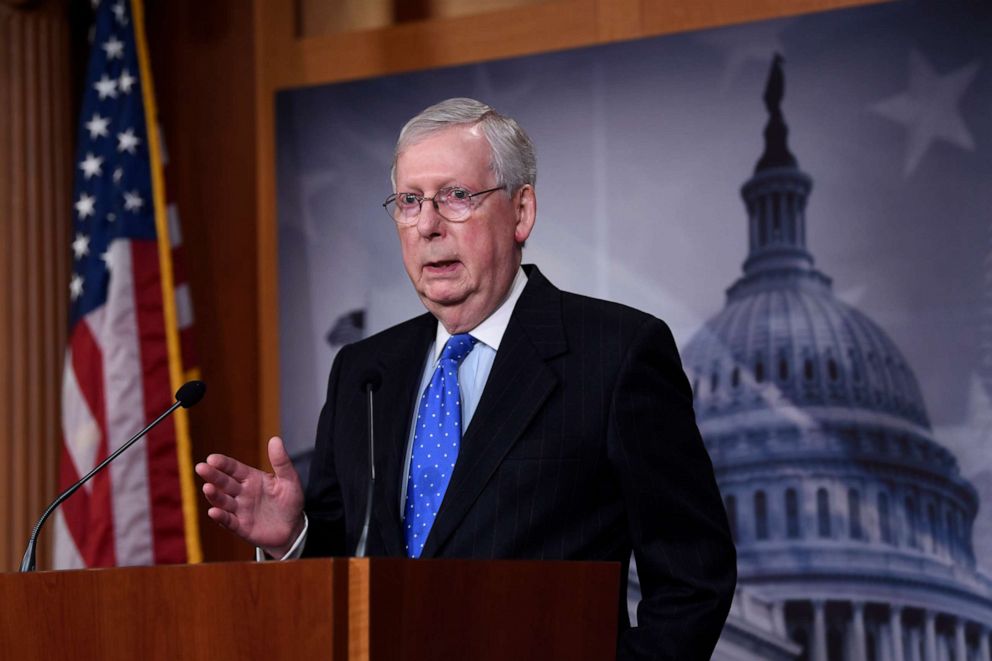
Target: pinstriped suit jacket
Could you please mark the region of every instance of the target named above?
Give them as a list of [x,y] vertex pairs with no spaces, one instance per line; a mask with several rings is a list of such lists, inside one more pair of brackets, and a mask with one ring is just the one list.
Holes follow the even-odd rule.
[[[691,394],[671,333],[662,321],[630,307],[559,291],[534,266],[525,266],[529,281],[514,310],[471,425],[464,431],[459,458],[421,557],[621,561],[625,577],[631,549],[635,552],[642,593],[637,628],[628,628],[624,587],[619,595],[621,627],[618,653],[621,658],[706,659],[711,654],[728,612],[736,581],[735,553],[711,464],[695,424]],[[346,555],[354,551],[363,524],[368,480],[367,435],[362,381],[371,367],[380,370],[384,380],[375,400],[376,480],[368,555],[404,556],[399,492],[409,430],[427,350],[435,335],[436,318],[426,314],[342,349],[334,362],[319,423],[306,506],[310,527],[304,555]]]

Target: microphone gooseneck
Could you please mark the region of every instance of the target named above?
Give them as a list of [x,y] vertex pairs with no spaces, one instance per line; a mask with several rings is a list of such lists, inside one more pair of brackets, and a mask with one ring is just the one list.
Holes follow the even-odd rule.
[[366,395],[368,436],[369,477],[366,508],[363,526],[359,541],[356,547],[355,556],[360,558],[365,557],[368,534],[372,511],[375,476],[374,449],[374,412],[373,408],[374,394],[382,384],[382,375],[378,370],[370,369],[363,376],[361,380],[361,389]]
[[186,383],[180,387],[175,396],[176,401],[162,414],[120,447],[83,477],[60,494],[46,509],[33,528],[19,571],[24,572],[34,571],[36,566],[36,548],[37,540],[43,525],[56,508],[96,474],[181,406],[187,409],[199,402],[205,393],[206,387],[202,381],[194,380]]

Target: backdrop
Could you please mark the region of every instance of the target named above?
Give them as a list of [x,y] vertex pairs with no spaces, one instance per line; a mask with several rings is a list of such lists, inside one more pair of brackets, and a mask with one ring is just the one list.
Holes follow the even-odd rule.
[[[813,185],[802,219],[815,267],[830,277],[837,308],[865,314],[894,345],[893,355],[916,378],[927,418],[915,428],[925,448],[946,447],[957,464],[928,476],[910,467],[857,476],[865,519],[864,544],[883,542],[875,491],[889,484],[895,510],[905,490],[935,484],[914,497],[952,512],[926,528],[926,516],[899,515],[908,536],[915,525],[933,541],[904,546],[941,571],[966,573],[973,606],[948,605],[937,620],[936,637],[952,646],[956,618],[966,619],[965,643],[979,650],[981,626],[992,624],[988,582],[982,572],[992,554],[992,456],[992,305],[992,185],[992,14],[986,2],[911,2],[826,13],[620,44],[280,93],[277,103],[282,428],[304,470],[331,363],[339,347],[423,311],[403,270],[394,226],[379,204],[392,191],[388,177],[395,137],[406,119],[441,98],[473,96],[518,119],[538,146],[538,223],[524,253],[559,287],[632,305],[668,321],[682,350],[727,303],[725,291],[739,276],[749,249],[749,215],[739,194],[764,149],[763,129],[769,117],[762,98],[773,52],[783,53],[786,91],[782,107],[789,130],[789,147]],[[751,576],[741,581],[770,606],[770,627],[806,646],[817,606],[800,606],[756,565]],[[725,495],[734,487],[737,528],[758,525],[747,488],[762,477],[737,478],[715,458]],[[889,614],[869,612],[868,645],[894,654]],[[851,598],[826,593],[828,623],[855,618]],[[856,517],[841,477],[823,477],[837,495],[839,526]],[[908,645],[927,645],[925,623],[909,617],[901,634]],[[828,641],[831,655],[859,644],[857,636],[842,626]],[[819,515],[814,486],[798,478],[803,514]],[[865,560],[868,573],[901,567],[897,553]],[[901,589],[882,578],[867,603],[882,603]],[[771,508],[772,526],[787,526],[788,504]],[[979,509],[957,485],[960,476],[973,486]],[[739,532],[743,564],[749,543],[767,541]],[[786,538],[777,548],[799,554]],[[970,559],[964,539],[971,536],[975,549]],[[835,529],[823,543],[843,535]]]

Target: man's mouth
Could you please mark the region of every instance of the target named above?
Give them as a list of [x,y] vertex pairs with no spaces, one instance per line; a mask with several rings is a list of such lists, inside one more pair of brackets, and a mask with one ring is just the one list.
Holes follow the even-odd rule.
[[425,269],[429,272],[437,274],[441,274],[453,271],[460,263],[458,260],[440,260],[436,261],[428,262],[425,265]]

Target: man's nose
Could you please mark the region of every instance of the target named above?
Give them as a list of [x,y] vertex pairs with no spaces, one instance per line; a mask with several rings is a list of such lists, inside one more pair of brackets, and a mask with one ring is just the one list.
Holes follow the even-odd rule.
[[437,202],[433,199],[424,199],[421,205],[421,209],[417,221],[417,227],[418,231],[422,236],[427,237],[441,234],[441,229],[444,225],[444,219],[440,214]]

